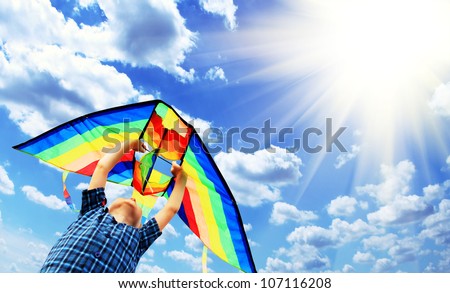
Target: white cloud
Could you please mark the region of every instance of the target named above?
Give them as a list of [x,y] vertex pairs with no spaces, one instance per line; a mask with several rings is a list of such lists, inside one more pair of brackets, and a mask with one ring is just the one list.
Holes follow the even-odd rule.
[[252,154],[248,154],[237,151],[233,151],[229,153],[222,152],[218,154],[214,158],[218,166],[231,188],[239,204],[254,207],[259,206],[266,202],[274,202],[281,198],[279,187],[291,184],[296,184],[301,176],[300,169],[302,163],[301,159],[294,154],[290,153],[283,149],[276,147],[272,147],[275,152],[270,152],[266,150],[259,150]]
[[340,169],[342,167],[357,156],[359,154],[360,150],[360,146],[356,145],[352,145],[351,147],[351,151],[350,152],[342,153],[336,158],[336,161],[334,165],[336,169]]
[[[98,0],[99,6],[105,13],[108,20],[100,32],[94,28],[89,28],[88,32],[95,32],[94,36],[99,37],[108,45],[114,48],[105,52],[105,47],[97,47],[95,42],[89,46],[89,50],[100,58],[111,60],[120,60],[138,66],[145,67],[151,65],[155,65],[178,77],[181,81],[194,81],[194,68],[187,71],[178,65],[184,61],[186,55],[194,46],[196,34],[188,30],[185,25],[185,21],[180,14],[175,1],[141,0],[129,5],[122,5],[119,0],[112,1],[108,0]],[[86,40],[83,45],[87,46]]]
[[252,247],[259,247],[260,245],[260,244],[256,242],[249,238],[248,241],[248,242],[251,248]]
[[404,224],[419,221],[423,219],[427,216],[433,213],[433,207],[425,202],[424,198],[416,195],[412,195],[408,196],[404,196],[396,198],[393,202],[388,205],[382,207],[378,210],[372,213],[369,213],[367,216],[369,223],[380,225],[387,225]]
[[80,7],[86,8],[96,3],[98,1],[96,0],[78,0],[78,3]]
[[368,223],[386,226],[387,225],[394,225],[410,223],[419,221],[432,213],[433,213],[433,206],[427,201],[437,196],[435,190],[433,191],[433,187],[428,187],[424,188],[425,196],[409,195],[410,187],[410,183],[415,172],[415,165],[411,162],[406,160],[400,162],[395,166],[382,165],[380,172],[383,180],[379,185],[371,184],[356,188],[359,194],[367,194],[375,199],[380,207],[379,209],[367,215]]
[[58,210],[66,210],[68,207],[66,203],[65,202],[54,195],[46,196],[37,189],[36,187],[27,185],[22,187],[22,190],[28,199],[31,201],[44,206],[51,209]]
[[429,185],[423,188],[424,199],[428,202],[435,200],[444,198],[444,197],[446,193],[450,188],[450,180],[447,180],[441,184],[437,184]]
[[385,235],[379,236],[372,236],[368,238],[362,240],[363,245],[366,250],[372,250],[370,249],[381,251],[386,251],[393,246],[396,242],[398,237],[394,234],[390,233]]
[[450,167],[450,155],[449,155],[446,160],[446,164]]
[[0,72],[1,81],[0,90],[1,103],[9,110],[9,118],[18,125],[23,132],[32,136],[36,135],[59,123],[91,111],[124,104],[137,95],[129,78],[125,75],[118,72],[114,67],[105,65],[97,60],[76,55],[67,49],[54,45],[47,45],[37,48],[31,48],[21,45],[7,43],[5,47],[7,52],[0,52],[0,67],[4,67]]
[[166,273],[168,272],[164,269],[156,265],[150,265],[146,264],[142,263],[144,264],[139,264],[136,271],[138,273]]
[[342,272],[345,273],[351,273],[355,271],[355,270],[351,265],[347,264],[345,264],[342,269]]
[[373,272],[381,273],[382,272],[386,272],[388,271],[397,265],[394,261],[386,258],[381,258],[383,259],[378,259],[372,269]]
[[328,214],[332,216],[349,216],[353,214],[355,210],[355,208],[358,202],[355,198],[347,196],[340,196],[335,199],[332,200],[328,206],[327,209]]
[[434,240],[436,244],[441,245],[446,245],[450,244],[450,199],[443,199],[439,204],[439,210],[435,214],[428,216],[423,222],[424,228],[419,235],[422,238],[428,238]]
[[215,66],[208,70],[204,77],[205,79],[213,81],[217,79],[227,82],[228,82],[227,78],[226,78],[224,70],[221,67]]
[[365,252],[365,253],[358,251],[357,251],[353,257],[353,262],[358,263],[369,263],[374,261],[375,259],[375,257],[369,252]]
[[62,232],[58,231],[56,231],[54,235],[57,237],[60,237],[64,234]]
[[299,210],[293,205],[283,202],[276,202],[273,206],[272,212],[270,217],[269,222],[276,225],[281,225],[285,223],[290,220],[299,223],[306,222],[317,219],[319,217],[315,213],[311,211],[307,211]]
[[203,246],[204,246],[201,240],[194,234],[189,234],[184,237],[185,242],[185,246],[193,251],[198,252],[202,252]]
[[266,265],[264,269],[258,271],[265,273],[263,272],[274,273],[283,273],[292,271],[292,266],[294,265],[290,262],[286,262],[278,258],[276,258],[268,257],[266,261]]
[[[182,262],[188,265],[192,268],[193,271],[200,271],[202,267],[202,261],[200,257],[193,256],[192,254],[188,253],[183,250],[179,251],[180,250],[174,250],[172,251],[165,251],[164,250],[163,255],[169,257],[174,260],[177,261]],[[212,262],[211,261],[208,257],[208,262]]]
[[415,172],[415,167],[413,163],[407,160],[399,162],[396,166],[382,165],[381,164],[380,173],[383,179],[382,183],[377,185],[371,184],[355,188],[359,194],[367,194],[375,199],[382,204],[387,204],[391,202],[396,198],[402,195],[407,195],[410,189],[409,184]]
[[330,261],[328,257],[321,254],[318,249],[312,246],[295,243],[291,246],[287,248],[282,247],[276,251],[276,258],[269,257],[266,261],[266,266],[259,272],[285,272],[283,273],[292,272],[307,272],[324,269],[330,267]]
[[13,181],[9,178],[8,174],[4,167],[0,165],[0,193],[2,193],[6,195],[14,195],[14,185]]
[[431,98],[429,102],[429,105],[433,112],[438,115],[445,117],[450,117],[450,83],[445,83],[447,84],[442,84],[436,88],[434,93]]
[[244,224],[244,228],[245,232],[248,232],[252,230],[253,228],[252,224],[250,223],[246,223],[248,224]]
[[[2,39],[0,50],[0,105],[4,105],[10,111],[9,118],[15,122],[24,133],[34,136],[64,121],[89,112],[122,104],[139,99],[139,92],[135,90],[129,77],[106,64],[105,61],[116,61],[141,67],[157,66],[183,81],[193,81],[195,69],[186,70],[179,66],[194,45],[196,35],[186,28],[175,1],[140,0],[131,5],[121,5],[119,0],[113,1],[98,0],[99,7],[104,11],[107,20],[99,25],[91,26],[84,24],[78,26],[70,17],[66,17],[54,8],[48,0],[33,1],[17,0],[0,6],[0,35]],[[92,1],[82,1],[81,6],[89,5]]]
[[398,240],[397,243],[388,250],[388,254],[395,260],[397,264],[400,263],[412,261],[415,261],[422,251],[421,249],[422,245],[420,239],[408,237],[403,239]]
[[303,226],[297,228],[287,236],[288,242],[310,245],[319,248],[331,246],[336,247],[356,240],[366,235],[381,233],[383,230],[378,229],[359,219],[352,223],[338,219],[334,219],[328,229],[317,226]]
[[170,223],[166,225],[162,232],[162,234],[155,242],[156,245],[164,245],[166,244],[168,239],[175,238],[179,237],[180,235],[175,229],[172,224],[170,224]]
[[219,15],[224,17],[224,23],[228,30],[235,30],[237,27],[236,18],[235,14],[238,8],[233,2],[233,0],[199,0],[201,7],[206,11],[213,14]]

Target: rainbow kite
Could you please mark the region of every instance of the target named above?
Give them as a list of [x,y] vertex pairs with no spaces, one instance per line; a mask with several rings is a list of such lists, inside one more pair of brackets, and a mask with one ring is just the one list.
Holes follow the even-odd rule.
[[[105,151],[112,150],[117,143],[132,138],[139,138],[144,140],[150,151],[144,154],[132,151],[125,154],[109,174],[108,181],[134,187],[133,196],[143,208],[143,213],[146,217],[158,196],[169,197],[175,182],[164,167],[164,161],[179,161],[188,176],[183,202],[178,214],[191,231],[200,238],[206,247],[227,263],[245,272],[256,272],[250,249],[236,202],[229,188],[215,163],[194,128],[179,116],[172,107],[159,100],[156,100],[113,108],[89,114],[63,124],[19,145],[13,147],[66,171],[91,176],[99,160]],[[71,209],[75,208],[64,184],[64,196]],[[63,173],[64,180],[68,173]]]

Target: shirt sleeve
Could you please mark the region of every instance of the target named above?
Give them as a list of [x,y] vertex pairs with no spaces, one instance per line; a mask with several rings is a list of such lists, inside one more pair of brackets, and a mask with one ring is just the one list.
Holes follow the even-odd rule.
[[104,190],[104,188],[98,188],[94,189],[88,190],[87,189],[82,191],[82,204],[80,212],[80,216],[82,216],[91,210],[104,206],[106,203],[106,198]]
[[139,229],[140,237],[139,249],[140,251],[140,256],[142,256],[147,250],[162,233],[155,218],[153,217],[148,221]]

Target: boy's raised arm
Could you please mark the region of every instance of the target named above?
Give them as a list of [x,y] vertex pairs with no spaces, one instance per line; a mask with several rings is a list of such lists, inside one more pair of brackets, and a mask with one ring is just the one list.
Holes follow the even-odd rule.
[[109,152],[105,153],[103,157],[98,162],[93,174],[88,188],[89,190],[102,187],[104,188],[106,184],[107,178],[109,173],[116,164],[120,161],[121,157],[131,149],[142,152],[146,149],[143,143],[137,139],[127,140],[120,144],[119,149],[115,148]]
[[183,199],[185,186],[187,179],[187,175],[179,165],[173,162],[171,171],[175,178],[176,183],[172,192],[165,206],[155,215],[155,219],[161,231],[162,231],[175,215],[178,211],[181,205]]

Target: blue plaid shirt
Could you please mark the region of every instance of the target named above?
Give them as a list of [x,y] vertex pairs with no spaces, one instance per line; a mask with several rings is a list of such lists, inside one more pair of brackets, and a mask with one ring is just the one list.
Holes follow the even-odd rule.
[[67,230],[52,248],[40,272],[90,272],[94,273],[109,272],[135,272],[139,260],[149,247],[161,234],[158,224],[154,218],[148,221],[139,229],[123,223],[119,223],[108,213],[108,209],[104,206],[106,202],[104,188],[89,190],[83,190],[82,195],[82,206],[78,219],[69,226]]

